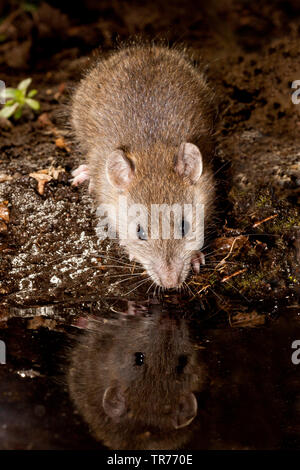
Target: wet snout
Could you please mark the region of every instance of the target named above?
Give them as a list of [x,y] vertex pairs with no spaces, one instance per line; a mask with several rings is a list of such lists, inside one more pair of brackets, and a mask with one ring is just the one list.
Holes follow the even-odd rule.
[[181,283],[181,275],[183,266],[182,262],[177,263],[173,262],[165,262],[164,264],[163,262],[157,271],[157,274],[160,280],[162,286],[166,288],[173,288],[178,287]]

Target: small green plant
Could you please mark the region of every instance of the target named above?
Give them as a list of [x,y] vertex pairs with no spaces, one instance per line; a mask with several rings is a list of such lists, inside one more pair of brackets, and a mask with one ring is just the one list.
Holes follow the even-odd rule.
[[8,100],[4,105],[0,112],[0,117],[10,119],[8,118],[14,117],[14,119],[19,119],[22,115],[23,109],[26,105],[36,111],[40,109],[40,104],[38,100],[32,99],[36,94],[38,90],[32,89],[27,94],[27,90],[32,81],[31,77],[23,80],[18,84],[17,88],[8,88],[4,89],[3,94],[4,98]]

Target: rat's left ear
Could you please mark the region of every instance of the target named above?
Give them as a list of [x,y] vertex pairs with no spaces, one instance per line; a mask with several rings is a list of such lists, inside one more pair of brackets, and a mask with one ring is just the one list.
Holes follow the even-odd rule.
[[105,412],[114,422],[119,422],[122,417],[126,411],[126,405],[125,398],[121,390],[118,386],[111,386],[105,389],[102,400],[102,405]]
[[186,394],[179,397],[179,401],[174,411],[173,412],[172,423],[175,429],[183,428],[189,425],[193,421],[197,414],[198,407],[196,398],[194,394],[191,392]]
[[130,184],[133,179],[134,175],[134,165],[131,159],[128,158],[123,150],[117,149],[109,155],[106,164],[106,174],[107,178],[111,185],[120,190],[126,189]]
[[175,170],[178,175],[188,178],[193,185],[199,180],[203,170],[202,155],[198,147],[191,143],[181,143],[178,153],[175,159]]

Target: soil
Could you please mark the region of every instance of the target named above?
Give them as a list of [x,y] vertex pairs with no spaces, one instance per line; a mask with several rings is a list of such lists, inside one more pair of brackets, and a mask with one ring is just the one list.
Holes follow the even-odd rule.
[[[209,329],[253,328],[264,329],[288,315],[299,316],[300,242],[300,173],[299,144],[300,106],[292,103],[292,82],[300,78],[299,55],[300,8],[297,1],[245,2],[234,0],[203,2],[152,2],[94,1],[78,2],[71,8],[54,0],[47,3],[34,2],[23,9],[14,1],[0,8],[0,78],[11,88],[30,76],[41,107],[39,114],[27,109],[19,120],[0,120],[0,257],[0,337],[13,344],[13,332],[22,331],[20,342],[24,345],[26,360],[11,347],[9,359],[13,374],[0,370],[7,383],[12,383],[24,360],[29,371],[31,356],[27,330],[33,321],[38,335],[66,335],[78,317],[97,311],[115,309],[119,300],[141,300],[153,295],[148,284],[141,287],[131,274],[143,271],[138,266],[128,267],[126,255],[113,243],[97,241],[95,208],[86,187],[71,186],[71,172],[84,158],[77,149],[68,123],[68,106],[70,94],[91,61],[128,41],[148,39],[175,44],[184,43],[195,59],[204,65],[210,84],[214,88],[219,111],[216,134],[216,177],[218,181],[218,206],[215,229],[205,248],[206,262],[199,275],[191,275],[185,293],[169,292],[160,299],[163,304],[177,306],[184,314],[209,319]],[[32,448],[69,448],[70,442],[49,442],[41,437],[32,436]],[[4,433],[5,448],[28,445]],[[97,446],[86,434],[81,446]],[[21,392],[13,400],[22,403]],[[282,442],[267,445],[282,447]],[[40,381],[39,377],[28,379],[23,380]],[[222,445],[229,449],[232,443]]]

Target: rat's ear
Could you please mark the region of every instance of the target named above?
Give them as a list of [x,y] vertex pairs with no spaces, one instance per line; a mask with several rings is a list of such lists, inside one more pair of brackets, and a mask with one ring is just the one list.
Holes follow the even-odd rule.
[[126,409],[125,398],[120,388],[116,386],[114,387],[110,387],[106,388],[105,393],[104,391],[102,402],[103,408],[106,414],[116,422],[118,422],[125,413]]
[[134,165],[132,161],[126,156],[124,150],[118,149],[111,153],[108,157],[106,164],[106,173],[108,180],[110,184],[118,189],[125,189],[128,187],[134,176]]
[[182,143],[179,148],[178,154],[175,159],[175,170],[180,176],[188,178],[192,184],[195,184],[201,176],[203,168],[202,158],[202,154],[197,146],[191,143]]
[[197,408],[198,410],[197,401],[195,396],[192,392],[180,396],[179,401],[173,414],[172,422],[175,429],[183,428],[189,425],[193,420],[197,414]]

